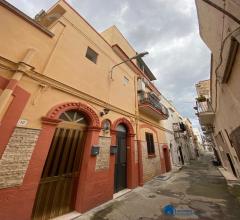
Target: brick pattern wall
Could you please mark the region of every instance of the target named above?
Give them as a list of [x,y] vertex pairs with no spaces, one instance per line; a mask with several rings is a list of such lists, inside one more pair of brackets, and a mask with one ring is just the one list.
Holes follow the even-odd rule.
[[22,184],[32,153],[40,132],[40,130],[31,129],[23,128],[15,128],[15,129],[4,152],[0,161],[0,189],[3,188],[18,186]]
[[96,165],[95,169],[97,170],[108,169],[109,167],[110,152],[111,138],[112,137],[105,137],[101,136],[100,138],[99,136],[99,141],[100,151],[98,156],[97,157],[96,161]]
[[160,159],[159,152],[158,144],[156,142],[154,143],[155,149],[155,151],[156,157],[152,158],[148,158],[147,145],[148,144],[144,141],[141,142],[142,148],[143,166],[143,181],[145,182],[152,179],[154,177],[158,175],[160,175],[161,171]]

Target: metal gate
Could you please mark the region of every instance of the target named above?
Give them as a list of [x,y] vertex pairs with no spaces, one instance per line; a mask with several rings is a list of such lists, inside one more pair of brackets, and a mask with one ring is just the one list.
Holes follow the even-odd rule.
[[66,122],[63,126],[56,129],[51,145],[46,161],[43,171],[40,183],[38,189],[33,210],[32,219],[47,219],[62,215],[71,211],[74,210],[75,199],[77,183],[78,183],[79,171],[82,156],[84,137],[83,139],[84,129],[85,126],[77,124],[77,125],[66,128]]
[[118,146],[116,158],[115,163],[115,170],[114,187],[114,191],[115,193],[126,188],[127,188],[127,177],[126,179],[127,173],[127,155],[126,136],[126,132],[120,131],[118,131],[117,134],[117,146]]

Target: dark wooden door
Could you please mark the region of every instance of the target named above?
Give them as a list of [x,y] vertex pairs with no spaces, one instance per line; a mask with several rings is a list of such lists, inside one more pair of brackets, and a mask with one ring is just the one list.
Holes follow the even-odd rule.
[[127,188],[127,177],[126,179],[127,173],[127,155],[126,136],[126,132],[117,131],[117,153],[115,163],[115,172],[114,191],[115,193],[124,189]]
[[165,164],[166,172],[169,172],[171,169],[170,159],[169,150],[166,148],[163,149],[164,155]]
[[184,164],[184,159],[181,146],[179,146],[180,160],[182,164],[183,166]]
[[67,128],[61,127],[63,128],[57,128],[54,135],[48,155],[46,160],[41,179],[38,189],[33,210],[32,219],[49,219],[54,217],[59,216],[74,210],[75,197],[77,184],[79,173],[79,168],[82,154],[83,150],[83,129],[79,129]]

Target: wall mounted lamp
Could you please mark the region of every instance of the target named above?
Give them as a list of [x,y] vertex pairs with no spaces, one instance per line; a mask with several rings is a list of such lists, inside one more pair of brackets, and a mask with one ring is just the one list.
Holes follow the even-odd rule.
[[100,112],[100,116],[103,117],[103,116],[108,114],[110,110],[111,109],[105,108],[104,107],[103,111]]
[[117,64],[112,67],[110,71],[110,76],[113,81],[112,74],[113,76],[113,69],[118,66],[122,64],[132,60],[135,59],[140,58],[150,53],[148,52],[142,52],[132,57]]

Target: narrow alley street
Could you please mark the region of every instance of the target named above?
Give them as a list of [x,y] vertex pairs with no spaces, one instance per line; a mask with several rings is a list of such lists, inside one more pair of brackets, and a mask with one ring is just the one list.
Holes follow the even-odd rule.
[[[210,220],[225,219],[227,220],[240,219],[240,208],[239,201],[230,192],[225,180],[216,167],[211,164],[211,155],[202,156],[198,161],[194,161],[188,166],[184,167],[179,171],[173,174],[172,177],[165,181],[156,179],[149,182],[142,188],[138,188],[127,194],[97,208],[76,219],[81,220],[85,220],[89,219],[94,220],[123,220],[127,219],[134,220],[147,220],[170,219],[203,219]],[[168,216],[163,213],[163,207],[169,204],[173,205],[176,211],[174,216]],[[239,189],[234,191],[235,196],[239,195]]]

